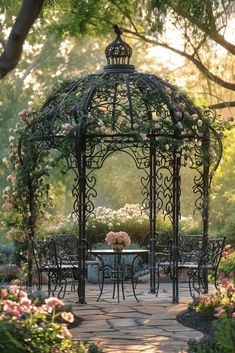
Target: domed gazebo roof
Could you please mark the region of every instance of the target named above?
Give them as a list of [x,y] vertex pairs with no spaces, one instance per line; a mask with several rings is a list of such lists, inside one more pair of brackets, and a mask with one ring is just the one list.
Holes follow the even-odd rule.
[[[107,64],[101,73],[86,75],[66,82],[55,92],[37,112],[31,127],[34,137],[38,140],[50,141],[53,146],[53,142],[58,141],[82,126],[88,135],[93,135],[102,137],[111,136],[130,136],[140,141],[147,139],[151,136],[155,136],[156,143],[162,151],[177,148],[189,155],[194,150],[199,148],[205,140],[211,139],[210,145],[214,144],[213,150],[220,150],[221,148],[219,136],[212,127],[209,117],[201,110],[195,106],[189,98],[169,82],[151,74],[141,73],[135,70],[134,66],[129,64],[132,51],[131,47],[121,39],[121,32],[118,27],[114,26],[117,37],[106,49]],[[220,159],[220,151],[215,158]]]

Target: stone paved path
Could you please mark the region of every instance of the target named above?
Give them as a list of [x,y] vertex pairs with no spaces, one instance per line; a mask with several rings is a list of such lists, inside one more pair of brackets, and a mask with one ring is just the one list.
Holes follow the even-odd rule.
[[65,302],[72,305],[74,313],[83,319],[82,324],[70,331],[75,338],[97,343],[102,347],[104,353],[136,353],[140,352],[149,353],[171,353],[186,352],[188,339],[199,339],[203,337],[202,333],[183,326],[176,321],[176,315],[180,312],[184,311],[191,299],[185,285],[181,284],[182,288],[180,294],[180,304],[176,305],[171,305],[171,285],[166,283],[161,286],[160,292],[158,297],[152,294],[148,294],[148,284],[142,284],[138,285],[137,291],[140,302],[136,302],[132,294],[130,286],[125,285],[125,294],[126,298],[117,303],[117,299],[112,299],[112,284],[105,284],[105,292],[100,301],[96,301],[98,294],[97,286],[89,284],[86,289],[87,293],[87,304],[83,305],[76,304],[76,296],[71,293],[66,294]]

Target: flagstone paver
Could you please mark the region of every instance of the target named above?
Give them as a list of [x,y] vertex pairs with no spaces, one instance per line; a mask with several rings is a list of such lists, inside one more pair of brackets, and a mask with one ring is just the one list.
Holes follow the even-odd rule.
[[66,303],[72,305],[73,312],[83,320],[80,325],[70,330],[74,337],[80,339],[96,343],[102,347],[104,353],[179,353],[177,352],[186,353],[187,343],[190,339],[199,339],[203,337],[202,333],[179,324],[176,319],[176,315],[180,312],[186,310],[188,304],[191,300],[186,285],[182,284],[180,300],[180,304],[174,305],[171,304],[171,288],[170,284],[164,283],[157,298],[154,294],[148,294],[148,283],[138,285],[138,290],[140,302],[136,302],[132,294],[131,287],[125,287],[125,293],[126,299],[117,304],[117,299],[112,299],[112,284],[105,284],[105,292],[99,302],[95,301],[98,296],[98,290],[97,285],[87,284],[87,304],[82,305],[76,303],[76,293],[67,293],[65,300]]

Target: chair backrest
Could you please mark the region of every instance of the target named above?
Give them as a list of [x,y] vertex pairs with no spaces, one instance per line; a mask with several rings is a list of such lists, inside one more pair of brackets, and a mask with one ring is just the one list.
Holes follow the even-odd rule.
[[46,240],[42,240],[38,241],[32,240],[32,244],[33,254],[35,262],[37,268],[42,270],[53,266],[53,267],[57,266],[56,252],[55,247],[54,241],[52,239],[48,239]]
[[203,235],[180,235],[179,238],[179,245],[180,251],[188,253],[190,253],[194,251],[198,251],[202,250],[203,244]]
[[[78,259],[79,251],[79,240],[77,236],[73,234],[60,234],[62,235],[57,235],[52,239],[54,239],[57,257],[61,260],[67,262],[73,261],[77,261]],[[88,242],[84,240],[85,246],[86,259],[87,257],[88,259],[88,254],[91,249],[89,244]]]
[[205,248],[203,250],[201,258],[200,256],[199,266],[209,266],[215,268],[217,268],[219,264],[222,254],[225,245],[225,241],[226,237],[222,238],[209,239],[207,240]]
[[61,267],[61,265],[66,263],[77,262],[78,258],[77,245],[77,240],[75,235],[73,234],[60,234],[62,235],[57,235],[53,237],[55,244],[57,260],[60,265]]

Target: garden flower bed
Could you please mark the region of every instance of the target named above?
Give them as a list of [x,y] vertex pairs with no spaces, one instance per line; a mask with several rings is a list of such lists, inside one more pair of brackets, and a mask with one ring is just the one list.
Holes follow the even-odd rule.
[[193,341],[189,343],[189,353],[235,353],[235,288],[233,284],[226,279],[221,281],[221,287],[217,290],[215,294],[207,295],[202,295],[195,299],[193,303],[189,305],[189,310],[178,315],[177,320],[184,325],[200,331],[205,334],[205,338],[199,342]]
[[56,297],[47,298],[42,305],[38,305],[30,299],[27,293],[16,286],[14,284],[8,288],[2,287],[0,290],[0,351],[7,353],[17,352],[22,353],[26,351],[32,353],[50,353],[54,352],[59,353],[102,353],[98,346],[86,344],[79,341],[74,341],[72,336],[65,322],[72,324],[74,321],[74,315],[70,312],[64,310],[65,306],[63,302]]

